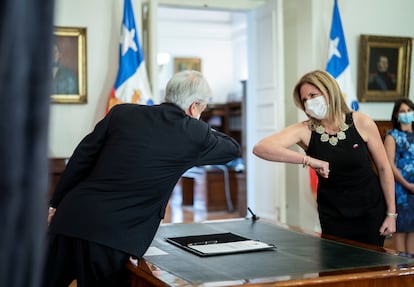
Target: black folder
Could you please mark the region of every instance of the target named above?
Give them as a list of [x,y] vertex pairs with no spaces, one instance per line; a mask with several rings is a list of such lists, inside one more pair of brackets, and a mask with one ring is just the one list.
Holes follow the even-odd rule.
[[201,256],[212,256],[230,254],[245,252],[250,252],[268,250],[275,249],[274,245],[251,239],[229,232],[227,233],[222,233],[176,237],[170,237],[166,238],[166,241],[195,254]]

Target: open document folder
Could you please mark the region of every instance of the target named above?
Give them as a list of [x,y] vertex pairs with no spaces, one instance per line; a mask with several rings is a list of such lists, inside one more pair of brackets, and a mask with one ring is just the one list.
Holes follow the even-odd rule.
[[226,233],[210,234],[193,236],[173,237],[166,238],[166,241],[171,243],[188,251],[196,254],[200,256],[208,256],[228,254],[266,250],[275,248],[274,245],[240,236],[230,232]]

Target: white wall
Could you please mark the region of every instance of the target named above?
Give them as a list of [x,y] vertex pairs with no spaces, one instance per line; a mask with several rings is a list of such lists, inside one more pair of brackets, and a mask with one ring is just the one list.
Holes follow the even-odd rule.
[[[355,0],[339,0],[338,2],[346,39],[352,74],[355,86],[357,88],[358,66],[358,58],[359,38],[361,34],[388,36],[409,37],[414,37],[414,20],[411,14],[414,8],[414,1],[406,0],[397,0],[393,1],[383,0],[367,0],[363,1]],[[328,39],[330,30],[333,5],[333,1],[319,0],[312,0],[312,14],[311,19],[303,19],[299,16],[297,20],[298,25],[302,25],[311,24],[310,31],[313,38],[311,47],[308,42],[298,41],[299,49],[298,53],[309,60],[304,61],[304,66],[310,66],[316,68],[324,68],[327,60]],[[389,119],[393,103],[371,103],[360,103],[360,111],[366,113],[375,119]],[[297,12],[301,9],[305,0],[295,0]],[[411,83],[414,76],[414,66],[411,65]],[[413,86],[410,90],[409,97],[414,98],[414,90]],[[307,35],[304,34],[298,34],[299,37]],[[301,21],[312,21],[307,23]]]
[[69,157],[78,143],[92,128],[95,124],[104,114],[108,97],[116,75],[119,35],[123,7],[121,1],[114,1],[104,2],[97,0],[58,0],[55,4],[55,26],[86,27],[87,31],[86,39],[87,43],[87,104],[52,104],[50,109],[49,146],[50,157]]
[[[414,11],[414,1],[410,0],[396,0],[392,1],[382,0],[366,0],[362,1],[354,0],[339,0],[340,10],[348,44],[348,50],[351,63],[354,63],[352,69],[355,82],[357,84],[358,52],[359,38],[360,34],[364,34],[386,36],[409,37],[414,37],[414,19],[411,12]],[[367,113],[375,119],[381,119],[390,120],[392,109],[392,103],[362,103],[360,111]],[[411,64],[411,75],[410,82],[413,83],[414,73],[414,66]],[[414,99],[414,87],[410,88],[409,99]]]

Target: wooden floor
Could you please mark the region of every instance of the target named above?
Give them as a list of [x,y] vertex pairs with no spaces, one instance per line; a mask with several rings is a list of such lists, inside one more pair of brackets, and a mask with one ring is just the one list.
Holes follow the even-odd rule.
[[240,216],[238,210],[232,211],[230,212],[227,210],[208,212],[204,210],[195,210],[192,205],[182,205],[182,197],[180,188],[176,188],[173,192],[166,210],[165,218],[162,221],[162,223],[184,223],[199,222],[207,220],[227,219],[232,218],[236,218]]

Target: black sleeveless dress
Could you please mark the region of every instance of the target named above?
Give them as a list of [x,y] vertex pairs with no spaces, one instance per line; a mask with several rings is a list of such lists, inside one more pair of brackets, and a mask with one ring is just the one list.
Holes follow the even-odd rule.
[[372,167],[367,146],[356,129],[353,123],[352,113],[347,113],[345,122],[350,126],[345,132],[346,136],[345,140],[339,140],[336,146],[320,140],[321,135],[313,130],[307,152],[309,156],[330,162],[330,172],[328,180],[318,175],[318,185],[317,198],[319,217],[323,235],[333,235],[338,237],[379,246],[383,246],[385,237],[381,236],[379,230],[385,218],[386,208],[385,201],[378,177]]

